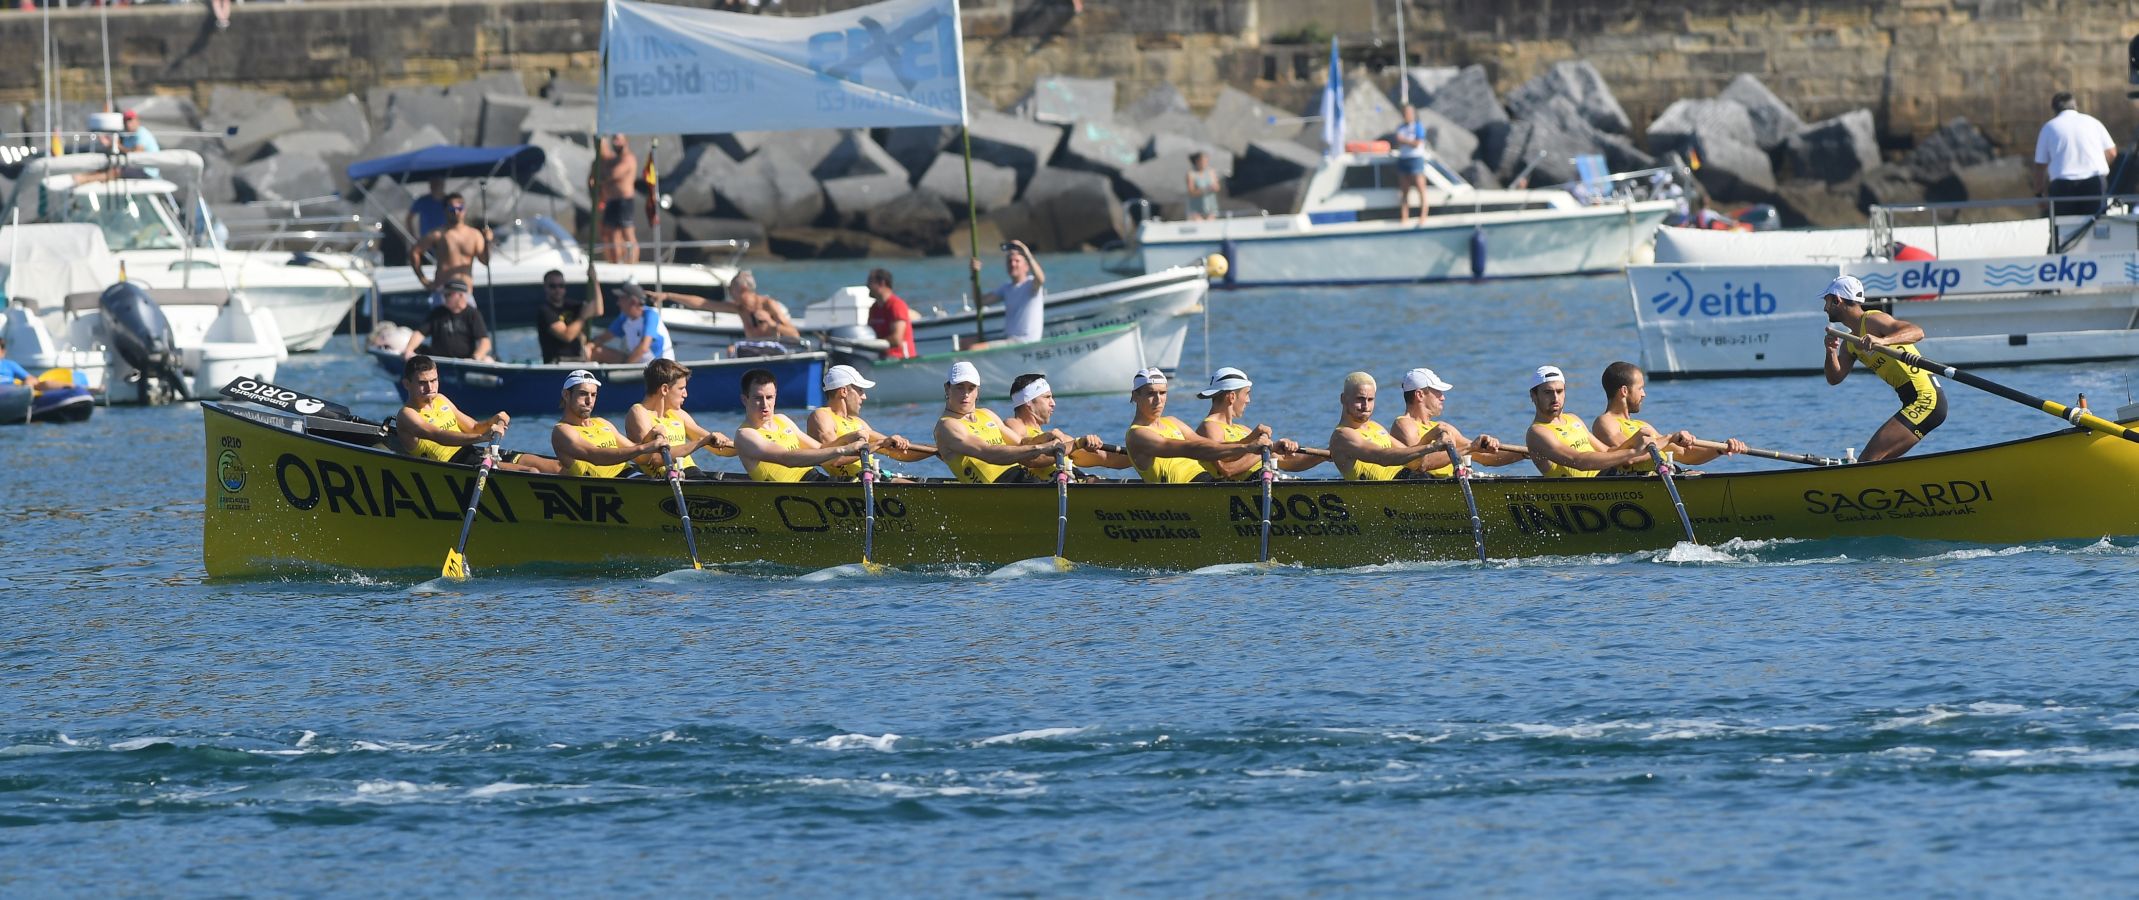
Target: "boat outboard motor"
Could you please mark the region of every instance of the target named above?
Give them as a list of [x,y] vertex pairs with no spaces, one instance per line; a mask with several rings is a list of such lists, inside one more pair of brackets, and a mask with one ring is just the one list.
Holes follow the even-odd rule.
[[176,345],[169,322],[161,309],[141,286],[128,282],[121,282],[106,289],[99,297],[99,305],[112,346],[133,370],[140,401],[145,404],[164,402],[184,395],[184,381],[180,371],[182,356]]

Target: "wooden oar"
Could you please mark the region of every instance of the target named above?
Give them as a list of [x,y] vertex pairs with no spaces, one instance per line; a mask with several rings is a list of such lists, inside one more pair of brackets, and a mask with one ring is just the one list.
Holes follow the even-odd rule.
[[1264,447],[1261,451],[1261,524],[1259,562],[1267,564],[1270,560],[1269,541],[1271,531],[1273,498],[1273,483],[1276,477],[1273,462],[1273,453],[1269,447]]
[[469,577],[471,572],[464,553],[481,497],[487,485],[487,479],[497,460],[497,443],[493,440],[484,451],[478,472],[478,476],[471,491],[457,545],[449,551],[442,566],[441,577],[454,580],[463,580]]
[[[1753,456],[1812,466],[1820,466],[1841,465],[1841,460],[1811,455],[1748,447],[1743,453]],[[1693,446],[1721,452],[1727,449],[1727,445],[1722,442],[1698,439],[1693,442]]]
[[1915,353],[1882,346],[1870,345],[1865,339],[1835,325],[1829,325],[1828,333],[1865,347],[1911,366],[1931,370],[1945,377],[2030,407],[2097,433],[2139,443],[2139,432],[2095,416],[2084,408],[2070,407],[2034,396],[1953,367],[1923,357]]
[[[1302,446],[1296,451],[1301,454],[1324,459],[1330,458],[1331,454],[1328,449]],[[1098,449],[1105,452],[1127,455],[1128,451],[1122,445],[1108,444],[1101,444]]]
[[1487,563],[1487,557],[1483,540],[1482,523],[1475,500],[1471,482],[1472,472],[1468,455],[1459,455],[1451,443],[1443,440],[1441,446],[1455,462],[1455,474],[1468,511],[1474,540],[1474,548],[1480,562]]
[[1658,446],[1652,444],[1649,449],[1650,456],[1656,463],[1658,473],[1674,506],[1678,518],[1685,532],[1687,541],[1695,544],[1699,543],[1675,485],[1670,464]]
[[865,531],[863,553],[860,565],[864,571],[870,574],[880,573],[884,568],[872,560],[875,517],[875,509],[873,489],[877,476],[875,455],[872,446],[865,442],[862,446],[860,480],[863,486]]
[[664,443],[661,450],[667,476],[682,524],[692,569],[704,570],[695,543],[695,532],[688,510],[688,505],[681,489],[682,474],[674,459],[671,446]]

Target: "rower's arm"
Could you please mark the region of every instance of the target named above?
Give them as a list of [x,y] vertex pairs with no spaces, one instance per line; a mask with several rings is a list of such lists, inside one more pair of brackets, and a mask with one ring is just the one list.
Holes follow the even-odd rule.
[[1838,385],[1845,380],[1855,362],[1855,357],[1842,350],[1843,337],[1830,333],[1825,337],[1826,353],[1823,363],[1823,373],[1827,382],[1831,385]]
[[[1566,445],[1550,427],[1533,424],[1526,437],[1529,455],[1540,471],[1544,472],[1556,463],[1571,469],[1587,471],[1600,471],[1629,463],[1647,455],[1646,449],[1651,439],[1641,434],[1630,437],[1629,442],[1638,446],[1617,448],[1603,451],[1578,451]],[[1592,435],[1592,446],[1596,443]]]
[[1149,458],[1185,458],[1200,461],[1220,461],[1258,454],[1262,448],[1271,446],[1267,434],[1251,442],[1227,443],[1210,440],[1199,433],[1189,432],[1187,437],[1180,439],[1166,438],[1150,428],[1132,428],[1126,440],[1132,456],[1140,455]]
[[1304,452],[1308,448],[1303,448],[1303,452],[1280,455],[1275,460],[1278,470],[1286,472],[1299,472],[1312,469],[1330,458],[1327,450],[1317,453]]
[[635,441],[645,441],[657,436],[654,427],[654,415],[642,405],[635,405],[627,412],[625,434],[628,439]]
[[408,340],[401,354],[404,359],[408,359],[416,354],[426,338],[422,331],[412,329]]
[[1332,434],[1330,451],[1335,455],[1378,465],[1416,467],[1415,462],[1429,452],[1429,447],[1398,445],[1386,448],[1375,446],[1359,436],[1357,430],[1352,428],[1338,428]]
[[404,406],[396,415],[396,433],[400,448],[405,453],[413,453],[417,441],[425,439],[444,446],[470,446],[490,440],[490,428],[472,428],[461,431],[451,431],[434,426],[415,411]]
[[966,457],[997,465],[1023,464],[1050,458],[1064,444],[1056,439],[1040,444],[1010,444],[996,445],[979,443],[963,425],[954,419],[947,419],[939,422],[935,437],[940,452]]
[[756,428],[742,429],[736,437],[738,455],[748,459],[760,460],[790,467],[808,467],[822,465],[844,456],[854,455],[860,441],[827,445],[820,445],[805,434],[800,436],[804,446],[792,450],[763,439]]
[[658,450],[664,442],[660,440],[652,440],[620,445],[614,448],[599,447],[586,440],[579,429],[560,423],[552,430],[552,445],[560,462],[578,460],[597,465],[611,465],[628,462],[641,455]]
[[651,290],[647,291],[649,299],[657,303],[663,302],[670,303],[687,308],[705,310],[713,309],[711,305],[720,301],[711,301],[705,298],[694,295],[668,291]]
[[[1218,470],[1218,477],[1224,480],[1232,480],[1250,470],[1259,460],[1259,456],[1240,455],[1227,459],[1216,460],[1212,463]],[[1225,439],[1223,427],[1217,423],[1206,420],[1200,424],[1197,431],[1200,436],[1216,443],[1234,443]]]
[[1866,318],[1867,342],[1875,346],[1889,346],[1897,344],[1914,343],[1925,339],[1925,333],[1921,327],[1913,323],[1887,315],[1883,315],[1876,318]]
[[882,455],[887,456],[902,462],[917,462],[935,457],[937,454],[936,447],[908,442],[906,448],[902,450],[890,447],[881,448],[878,452]]

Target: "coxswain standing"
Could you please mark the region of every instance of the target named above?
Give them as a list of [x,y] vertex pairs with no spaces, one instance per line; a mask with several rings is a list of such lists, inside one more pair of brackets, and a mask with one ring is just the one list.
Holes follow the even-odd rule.
[[1850,343],[1831,333],[1827,334],[1824,373],[1829,385],[1840,385],[1857,362],[1894,389],[1902,408],[1882,425],[1868,441],[1860,460],[1869,462],[1902,456],[1946,420],[1949,402],[1935,375],[1858,344],[1859,340],[1873,347],[1887,347],[1913,353],[1915,343],[1926,337],[1923,328],[1880,311],[1863,309],[1864,287],[1857,277],[1844,275],[1832,280],[1823,298],[1828,321],[1847,327],[1857,336]]
[[1529,393],[1535,409],[1533,421],[1525,437],[1530,459],[1546,477],[1594,477],[1604,470],[1623,466],[1648,455],[1650,448],[1660,446],[1660,439],[1652,429],[1645,429],[1628,437],[1619,445],[1604,445],[1612,449],[1597,449],[1601,443],[1576,416],[1565,411],[1565,377],[1559,368],[1548,365],[1535,369]]
[[1123,442],[1139,476],[1146,482],[1172,484],[1215,481],[1202,463],[1258,456],[1266,448],[1287,456],[1298,453],[1298,445],[1290,440],[1272,441],[1267,426],[1260,426],[1246,433],[1240,441],[1231,443],[1214,440],[1187,428],[1179,419],[1164,414],[1168,392],[1168,378],[1162,370],[1155,367],[1140,370],[1133,378],[1132,396],[1135,412]]

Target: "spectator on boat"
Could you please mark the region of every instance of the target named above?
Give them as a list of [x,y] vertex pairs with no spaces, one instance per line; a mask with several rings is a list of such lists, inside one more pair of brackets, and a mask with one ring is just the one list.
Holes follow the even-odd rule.
[[2072,93],[2059,91],[2052,99],[2054,114],[2040,129],[2034,155],[2033,186],[2038,195],[2050,197],[2087,197],[2091,199],[2053,203],[2052,215],[2094,215],[2103,209],[2100,196],[2107,192],[2106,177],[2117,154],[2116,143],[2099,120],[2077,110]]
[[706,311],[734,313],[742,321],[745,338],[731,349],[735,356],[774,355],[790,351],[781,341],[798,340],[800,335],[784,304],[757,291],[754,276],[749,270],[741,270],[726,285],[727,300],[713,300],[678,294],[662,294],[661,298]]
[[1204,151],[1192,152],[1189,158],[1191,167],[1186,176],[1187,190],[1187,219],[1191,221],[1209,220],[1218,217],[1221,185],[1219,174],[1211,167],[1208,153]]
[[[1475,464],[1495,467],[1513,464],[1527,458],[1527,454],[1519,449],[1506,447],[1490,434],[1481,434],[1474,439],[1468,439],[1451,423],[1440,418],[1445,410],[1447,392],[1454,386],[1442,380],[1433,370],[1421,367],[1408,370],[1400,382],[1405,412],[1394,420],[1388,430],[1396,443],[1405,446],[1419,446],[1448,442],[1470,456]],[[1454,475],[1454,462],[1444,454],[1437,456],[1430,454],[1421,463],[1421,471],[1431,477],[1450,477]]]
[[[1001,245],[1006,254],[1005,265],[1009,281],[983,294],[981,302],[1000,302],[1004,308],[1003,336],[995,341],[968,345],[968,349],[977,349],[997,343],[1027,343],[1039,340],[1043,335],[1045,316],[1045,275],[1028,246],[1021,241],[1013,240]],[[969,262],[973,271],[978,274],[983,266],[977,256]]]
[[[626,434],[634,442],[661,438],[671,447],[671,457],[686,478],[698,475],[700,470],[691,455],[698,449],[705,448],[719,455],[734,456],[734,442],[725,435],[701,428],[683,405],[688,396],[687,387],[691,373],[688,368],[670,359],[656,359],[648,363],[644,373],[645,398],[627,411]],[[634,465],[647,477],[666,478],[667,465],[657,451],[635,461]]]
[[1418,121],[1416,107],[1406,103],[1401,111],[1405,122],[1394,131],[1394,142],[1398,145],[1400,225],[1410,225],[1411,194],[1416,193],[1419,212],[1419,224],[1423,224],[1429,212],[1426,171],[1428,159],[1427,151],[1429,134],[1425,125]]
[[405,230],[413,240],[421,240],[424,236],[447,226],[446,204],[447,200],[446,181],[443,177],[431,177],[428,193],[417,197],[413,200],[404,219]]
[[35,377],[19,363],[6,358],[7,348],[4,336],[0,336],[0,383],[4,383],[30,387],[36,391],[42,391],[69,386],[69,383],[47,381]]
[[[675,359],[673,342],[658,310],[650,304],[648,292],[634,283],[627,283],[610,289],[610,297],[617,304],[618,314],[589,350],[593,358],[603,363],[643,363],[655,359]],[[618,346],[608,346],[613,339]]]
[[874,301],[868,315],[869,325],[877,338],[888,342],[890,346],[884,353],[885,359],[907,359],[916,355],[913,327],[914,316],[908,305],[893,292],[893,275],[885,268],[875,268],[867,275],[867,290]]
[[741,396],[746,418],[735,438],[737,454],[753,481],[778,482],[827,481],[831,478],[816,467],[845,456],[857,455],[871,439],[867,434],[852,434],[832,443],[822,443],[796,427],[788,417],[777,412],[777,379],[768,369],[752,369],[744,374],[741,385]]
[[484,320],[473,304],[469,286],[464,280],[450,280],[441,285],[444,297],[442,304],[430,310],[423,324],[410,334],[402,353],[404,360],[424,351],[434,357],[458,358],[482,361],[495,361],[492,352],[493,345]]
[[626,445],[621,435],[608,420],[593,415],[601,384],[590,371],[581,369],[570,372],[563,383],[561,403],[562,418],[552,431],[552,445],[563,474],[587,477],[618,477],[635,458],[660,451],[667,443],[666,436],[658,436]]
[[1824,375],[1830,385],[1839,385],[1858,362],[1895,390],[1902,408],[1879,427],[1866,446],[1860,460],[1870,462],[1902,456],[1946,420],[1948,409],[1946,394],[1935,377],[1925,369],[1909,366],[1870,347],[1885,347],[1913,353],[1915,343],[1926,337],[1923,328],[1880,311],[1864,309],[1864,286],[1855,276],[1843,275],[1831,281],[1823,298],[1828,321],[1846,327],[1857,336],[1852,342],[1828,332],[1825,341]]
[[636,192],[639,179],[637,159],[625,135],[616,134],[598,144],[599,192],[595,200],[601,217],[600,226],[601,251],[606,262],[636,264],[640,256],[635,234]]
[[[1607,409],[1594,420],[1591,433],[1609,438],[1617,436],[1623,440],[1640,434],[1657,435],[1662,434],[1647,422],[1632,417],[1642,411],[1646,395],[1646,376],[1641,368],[1629,362],[1615,361],[1602,372],[1602,385],[1607,401]],[[1698,465],[1726,455],[1734,455],[1745,452],[1746,446],[1736,438],[1725,439],[1722,450],[1702,446],[1690,431],[1680,430],[1662,438],[1665,452],[1673,454],[1674,462],[1687,465]],[[1610,474],[1639,474],[1657,471],[1654,458],[1643,458],[1619,468]]]
[[[478,465],[483,452],[478,445],[502,441],[511,417],[503,410],[479,421],[462,411],[440,392],[440,381],[436,363],[430,356],[416,355],[405,361],[402,378],[405,400],[395,419],[394,434],[396,449],[406,455],[459,465]],[[516,451],[502,451],[498,467],[510,470],[556,474],[561,469],[554,459]]]
[[[421,285],[432,291],[432,303],[434,307],[444,300],[440,285],[452,280],[472,282],[474,265],[479,262],[488,267],[490,263],[492,232],[487,226],[477,229],[465,220],[466,200],[457,191],[444,198],[445,225],[426,233],[410,251],[409,264]],[[436,265],[432,275],[427,277],[424,270],[424,260],[427,255],[435,255]]]
[[1648,455],[1650,448],[1660,446],[1660,439],[1652,429],[1637,432],[1616,446],[1598,439],[1580,419],[1565,409],[1565,376],[1557,366],[1539,366],[1533,374],[1530,395],[1535,411],[1533,421],[1526,435],[1526,445],[1533,464],[1547,477],[1593,477],[1606,470],[1627,465]]
[[545,273],[542,280],[544,298],[538,313],[537,334],[544,363],[589,359],[586,335],[592,320],[603,315],[603,302],[598,291],[590,298],[578,299],[570,296],[570,289],[561,270],[552,269]]
[[[830,445],[844,443],[854,436],[861,435],[878,444],[883,454],[902,462],[916,462],[934,456],[933,448],[925,449],[914,446],[903,436],[886,436],[874,431],[860,415],[867,389],[875,387],[875,382],[865,379],[853,366],[837,365],[827,369],[821,381],[824,403],[810,413],[805,422],[806,433],[821,444]],[[852,481],[858,479],[863,467],[861,456],[857,455],[841,457],[821,464],[820,468],[836,480]]]

